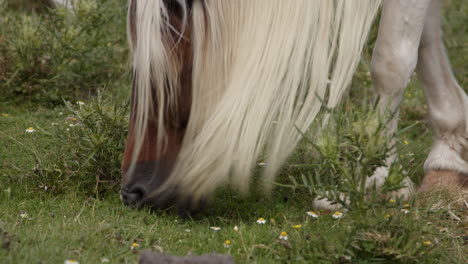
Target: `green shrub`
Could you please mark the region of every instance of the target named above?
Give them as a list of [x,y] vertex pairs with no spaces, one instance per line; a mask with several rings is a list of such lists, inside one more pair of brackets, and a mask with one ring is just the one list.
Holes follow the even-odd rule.
[[73,101],[86,95],[95,94],[99,87],[107,86],[112,87],[118,81],[122,82],[127,64],[126,31],[126,0],[82,0],[71,11],[61,6],[39,15],[23,13],[9,9],[1,8],[0,23],[0,96],[17,102],[27,100],[35,102],[61,103],[62,98]]
[[314,128],[307,134],[299,151],[304,163],[295,165],[295,176],[290,176],[291,184],[286,186],[294,188],[305,188],[312,194],[325,198],[349,210],[365,211],[375,206],[377,200],[392,192],[404,187],[401,182],[407,174],[402,170],[401,162],[398,158],[392,165],[385,183],[379,191],[373,190],[366,190],[365,184],[367,179],[372,176],[378,167],[385,166],[385,162],[390,156],[395,155],[397,135],[387,135],[386,128],[392,115],[381,115],[374,106],[364,104],[361,108],[355,107],[351,112],[343,111],[342,107],[338,111],[327,113],[329,121],[319,129]]
[[[83,193],[85,195],[103,195],[110,191],[114,193],[119,190],[121,174],[120,166],[124,150],[124,146],[128,131],[128,103],[122,104],[111,103],[110,100],[98,96],[91,101],[81,104],[66,103],[68,111],[61,115],[61,121],[53,124],[50,129],[38,128],[38,135],[33,132],[32,137],[38,136],[47,137],[45,145],[50,147],[44,149],[34,145],[34,139],[30,145],[16,139],[16,142],[23,146],[33,158],[36,164],[28,184],[32,183],[34,188],[41,186],[49,192],[60,193],[71,191]],[[28,170],[24,174],[31,174]]]

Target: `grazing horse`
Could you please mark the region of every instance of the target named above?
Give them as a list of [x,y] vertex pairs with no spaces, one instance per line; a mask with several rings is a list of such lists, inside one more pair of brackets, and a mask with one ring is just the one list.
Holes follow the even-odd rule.
[[[430,122],[435,133],[432,149],[424,165],[426,174],[420,189],[426,190],[435,185],[459,186],[466,183],[468,172],[468,97],[455,79],[442,40],[439,0],[181,0],[129,0],[128,28],[134,75],[129,134],[122,166],[123,174],[121,197],[125,203],[135,207],[146,205],[156,209],[176,205],[181,210],[191,210],[199,207],[218,186],[227,184],[242,192],[247,192],[253,168],[260,155],[265,156],[268,165],[264,168],[262,178],[265,187],[268,191],[275,175],[301,139],[301,131],[307,131],[323,104],[331,108],[336,107],[350,83],[373,20],[380,8],[382,13],[372,61],[371,73],[380,112],[397,112],[403,93],[413,71],[417,71],[424,85],[424,92],[428,104]],[[368,180],[368,184],[377,187],[383,184],[389,170],[382,166]],[[396,131],[398,119],[396,115],[388,126],[389,133]],[[407,187],[400,192],[407,196],[412,184],[407,179]],[[323,200],[316,205],[327,208],[332,204]]]

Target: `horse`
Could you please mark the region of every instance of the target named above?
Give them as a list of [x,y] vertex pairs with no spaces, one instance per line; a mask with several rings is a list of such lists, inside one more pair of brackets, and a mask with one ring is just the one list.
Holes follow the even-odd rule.
[[[260,155],[265,155],[267,163],[263,170],[261,182],[266,191],[270,190],[275,176],[303,136],[300,132],[308,129],[322,107],[335,108],[343,98],[359,62],[368,33],[379,11],[381,16],[371,63],[371,75],[380,113],[396,112],[386,129],[389,134],[395,132],[398,124],[398,108],[411,75],[416,71],[423,84],[429,112],[428,116],[435,136],[431,150],[424,164],[425,176],[418,190],[425,191],[438,186],[454,187],[467,185],[468,173],[468,97],[454,77],[442,39],[440,0],[228,0],[130,0],[128,12],[128,37],[133,71],[129,133],[122,163],[122,177],[121,198],[124,203],[133,207],[149,206],[155,210],[175,206],[182,212],[192,212],[203,206],[211,194],[221,185],[228,185],[243,193],[248,191],[254,166]],[[391,156],[367,181],[367,186],[380,187],[388,174],[388,168],[395,158]],[[397,194],[407,198],[413,191],[411,180],[405,179],[406,186]],[[326,209],[334,207],[332,201],[315,200],[315,205]]]

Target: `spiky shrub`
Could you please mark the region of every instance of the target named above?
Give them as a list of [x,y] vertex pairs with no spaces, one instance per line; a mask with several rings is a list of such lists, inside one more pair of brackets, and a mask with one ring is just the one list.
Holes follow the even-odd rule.
[[22,13],[4,7],[0,19],[0,66],[0,93],[3,98],[7,97],[17,101],[26,99],[38,102],[61,103],[61,97],[73,101],[84,94],[95,94],[98,87],[111,86],[117,81],[122,81],[125,71],[127,50],[125,32],[126,0],[81,0],[72,10],[61,6],[41,14]]
[[47,186],[48,190],[55,193],[60,193],[70,191],[79,192],[85,195],[97,196],[106,194],[110,191],[114,193],[119,190],[121,173],[120,166],[124,149],[124,145],[128,130],[128,104],[117,104],[99,96],[83,105],[66,103],[68,110],[65,119],[56,124],[53,130],[40,129],[40,133],[46,135],[51,143],[52,148],[47,149],[29,148],[31,154],[37,164],[32,179],[35,186]]
[[378,192],[372,188],[366,190],[366,180],[373,175],[376,169],[386,165],[385,161],[395,154],[397,134],[390,135],[385,131],[392,114],[381,115],[373,105],[365,105],[359,109],[354,107],[352,111],[335,111],[326,113],[324,118],[329,121],[323,123],[320,127],[312,128],[310,132],[304,135],[304,140],[299,151],[303,156],[301,160],[305,163],[293,165],[301,177],[290,176],[291,185],[286,185],[293,188],[304,188],[316,196],[327,199],[349,210],[365,211],[375,206],[377,200],[389,193],[405,186],[401,182],[405,176],[400,161],[396,160],[389,169],[389,174],[384,184]]

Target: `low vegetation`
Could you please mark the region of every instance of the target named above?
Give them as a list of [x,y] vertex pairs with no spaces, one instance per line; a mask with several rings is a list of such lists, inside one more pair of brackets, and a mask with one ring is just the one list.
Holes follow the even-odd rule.
[[[239,263],[468,263],[466,189],[452,194],[442,190],[400,201],[392,192],[401,188],[401,179],[408,175],[417,185],[423,177],[422,165],[431,145],[431,134],[424,117],[426,109],[422,92],[416,78],[409,85],[401,111],[401,130],[390,138],[382,133],[388,117],[378,116],[371,101],[371,88],[368,65],[370,50],[365,51],[365,58],[356,75],[350,97],[339,109],[328,113],[330,121],[319,130],[316,126],[305,132],[305,139],[283,169],[272,194],[266,196],[254,184],[252,194],[245,198],[225,188],[216,193],[205,211],[191,218],[180,218],[172,209],[156,212],[136,210],[123,206],[119,199],[120,163],[127,131],[129,83],[126,73],[125,18],[125,1],[88,0],[71,12],[61,8],[40,13],[25,12],[0,4],[0,97],[4,98],[0,104],[0,263],[62,263],[66,260],[76,260],[82,263],[135,263],[144,249],[178,255],[197,255],[215,252],[232,255]],[[447,4],[445,25],[446,40],[457,77],[463,87],[468,88],[466,57],[468,53],[467,19],[468,3],[462,0],[453,0]],[[389,155],[397,155],[397,160],[383,189],[379,191],[364,191],[361,184]],[[337,211],[314,211],[311,205],[317,195],[335,198],[344,208]],[[268,165],[259,160],[258,171]],[[20,23],[8,23],[12,18]]]

